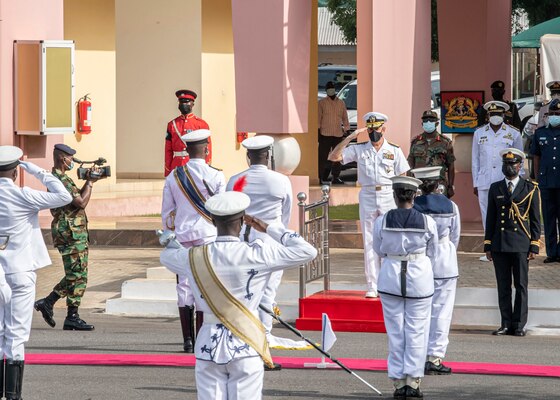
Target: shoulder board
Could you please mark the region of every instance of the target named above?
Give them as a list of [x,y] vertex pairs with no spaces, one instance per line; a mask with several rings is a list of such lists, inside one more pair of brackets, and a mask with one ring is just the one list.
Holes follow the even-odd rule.
[[440,140],[447,141],[451,142],[451,139],[448,138],[442,134],[441,134],[438,136],[442,139]]
[[422,134],[420,134],[412,138],[411,142],[415,142],[415,141],[423,139],[422,138]]
[[208,165],[209,167],[218,171],[222,171],[222,169],[220,169],[209,164]]
[[387,141],[387,143],[395,147],[399,148],[401,147],[397,144],[393,143],[389,141]]
[[508,123],[504,124],[506,125],[510,128],[518,132],[520,132],[518,128],[510,124],[506,124]]

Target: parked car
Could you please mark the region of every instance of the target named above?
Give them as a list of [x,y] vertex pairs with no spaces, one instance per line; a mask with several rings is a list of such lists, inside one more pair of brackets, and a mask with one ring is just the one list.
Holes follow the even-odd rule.
[[357,67],[354,65],[343,65],[321,64],[318,68],[318,100],[326,96],[326,91],[325,87],[328,81],[333,81],[335,84],[335,88],[337,92],[349,82],[357,78]]

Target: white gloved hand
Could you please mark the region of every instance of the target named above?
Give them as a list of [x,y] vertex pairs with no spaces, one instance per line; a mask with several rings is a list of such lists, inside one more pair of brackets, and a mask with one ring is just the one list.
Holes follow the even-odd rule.
[[4,283],[0,285],[0,304],[3,305],[7,304],[11,299],[12,293],[12,291],[10,287],[7,283]]
[[20,164],[19,164],[22,169],[26,171],[30,174],[34,176],[36,176],[41,173],[45,172],[45,170],[31,162],[27,161],[20,161]]

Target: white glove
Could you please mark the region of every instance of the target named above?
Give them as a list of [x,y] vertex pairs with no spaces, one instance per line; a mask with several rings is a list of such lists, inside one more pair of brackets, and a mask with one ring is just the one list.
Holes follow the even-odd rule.
[[7,304],[11,299],[12,295],[12,291],[10,287],[7,283],[4,283],[0,285],[0,304],[3,305]]
[[46,171],[42,168],[41,168],[33,163],[28,161],[20,161],[20,167],[27,172],[32,175],[35,176],[40,175],[38,174],[43,173]]
[[167,230],[163,231],[161,230],[157,230],[156,233],[158,235],[160,244],[161,245],[167,248],[182,248],[181,244],[177,241],[176,236],[174,231]]

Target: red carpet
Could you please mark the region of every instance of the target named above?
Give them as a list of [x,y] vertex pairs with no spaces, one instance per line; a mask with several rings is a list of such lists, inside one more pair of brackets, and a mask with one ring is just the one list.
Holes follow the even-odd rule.
[[[152,366],[193,367],[195,363],[194,355],[135,354],[56,354],[42,353],[40,354],[26,354],[26,364],[43,365],[103,365],[126,366]],[[472,362],[445,362],[446,365],[452,368],[454,373],[463,374],[534,376],[541,377],[560,377],[560,366],[517,364],[476,363]],[[351,369],[359,370],[386,371],[386,360],[376,359],[339,359],[342,363]],[[274,361],[282,364],[282,368],[303,369],[305,363],[319,363],[321,358],[279,357],[274,357]]]

